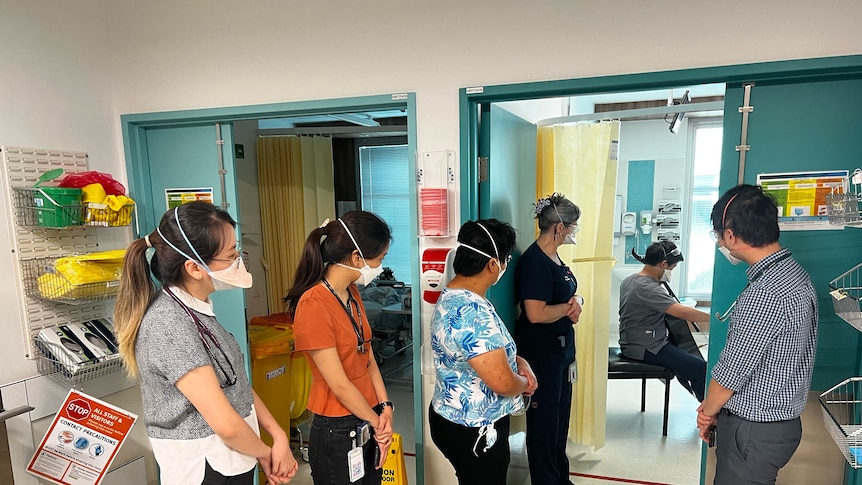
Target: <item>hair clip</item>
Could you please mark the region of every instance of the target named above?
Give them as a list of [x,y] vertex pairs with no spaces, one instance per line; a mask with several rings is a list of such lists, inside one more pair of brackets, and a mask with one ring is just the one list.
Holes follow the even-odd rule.
[[537,216],[540,216],[545,208],[552,204],[550,198],[546,197],[547,198],[542,198],[537,200],[536,204],[533,204],[535,208],[534,211]]

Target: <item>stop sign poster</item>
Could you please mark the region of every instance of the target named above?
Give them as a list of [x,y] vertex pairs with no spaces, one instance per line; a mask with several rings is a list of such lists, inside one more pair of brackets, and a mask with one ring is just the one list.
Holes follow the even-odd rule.
[[133,425],[138,416],[71,389],[62,406],[58,412],[27,468],[27,471],[45,480],[62,485],[91,485],[98,484],[106,473],[110,464]]

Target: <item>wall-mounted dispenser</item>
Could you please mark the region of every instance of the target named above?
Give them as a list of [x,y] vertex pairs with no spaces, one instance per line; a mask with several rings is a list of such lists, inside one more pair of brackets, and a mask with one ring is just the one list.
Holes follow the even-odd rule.
[[624,236],[633,236],[636,234],[637,218],[637,214],[634,212],[626,212],[622,214],[621,221],[621,234]]
[[651,233],[654,223],[652,211],[646,210],[640,212],[640,216],[639,223],[642,234],[646,235]]

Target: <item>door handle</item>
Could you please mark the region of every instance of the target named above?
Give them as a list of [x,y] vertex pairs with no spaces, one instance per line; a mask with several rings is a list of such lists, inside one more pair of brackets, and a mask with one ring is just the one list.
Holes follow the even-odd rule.
[[0,423],[4,422],[8,419],[31,411],[35,409],[34,407],[30,406],[21,406],[13,409],[0,411]]

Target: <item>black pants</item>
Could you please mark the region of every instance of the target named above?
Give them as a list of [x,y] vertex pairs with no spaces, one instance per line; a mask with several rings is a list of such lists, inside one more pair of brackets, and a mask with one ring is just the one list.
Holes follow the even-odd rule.
[[802,430],[800,418],[783,421],[765,423],[748,421],[723,409],[718,418],[716,433],[716,464],[715,485],[775,485],[778,472],[789,460],[796,450],[801,440]]
[[257,469],[256,467],[243,474],[229,477],[223,475],[213,469],[208,462],[206,462],[205,475],[201,485],[252,485],[254,482],[254,474]]
[[506,485],[507,470],[510,460],[510,453],[508,439],[511,419],[507,416],[498,420],[494,426],[497,434],[496,441],[488,450],[483,452],[487,445],[486,437],[479,438],[480,428],[463,426],[447,420],[435,412],[432,405],[429,409],[429,421],[430,431],[433,442],[454,467],[459,485]]
[[702,402],[705,394],[706,376],[706,363],[703,359],[691,354],[672,344],[668,343],[658,351],[657,355],[645,350],[643,361],[647,363],[659,365],[671,369],[684,388],[695,395],[698,401]]
[[309,441],[309,460],[314,485],[346,485],[350,484],[375,485],[380,485],[382,478],[383,469],[375,469],[378,446],[373,437],[367,441],[363,447],[365,474],[363,478],[354,482],[350,482],[347,453],[353,448],[354,438],[350,436],[350,432],[356,430],[361,420],[352,415],[341,417],[330,417],[315,415],[312,422]]
[[540,385],[532,396],[530,406],[526,414],[526,447],[532,485],[561,485],[570,484],[569,475],[569,463],[566,451],[573,385],[568,379],[568,364],[549,362],[539,362],[538,366],[529,361]]

